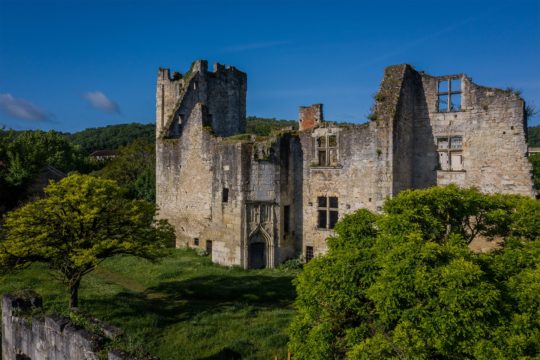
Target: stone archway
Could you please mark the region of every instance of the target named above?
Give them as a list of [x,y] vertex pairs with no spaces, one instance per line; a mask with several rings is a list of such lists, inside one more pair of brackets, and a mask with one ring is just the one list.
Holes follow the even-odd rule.
[[250,269],[261,269],[267,267],[267,243],[265,237],[258,231],[250,237],[249,241],[248,250],[248,264]]

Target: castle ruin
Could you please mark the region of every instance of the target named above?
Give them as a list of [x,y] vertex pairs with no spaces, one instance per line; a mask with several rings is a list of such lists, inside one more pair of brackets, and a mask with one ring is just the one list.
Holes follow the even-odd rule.
[[467,187],[474,186],[487,193],[497,192],[535,196],[527,152],[524,101],[515,92],[478,86],[467,75],[433,76],[417,71],[409,65],[387,66],[368,124],[348,125],[324,121],[322,103],[300,108],[299,131],[285,130],[273,136],[261,137],[245,134],[247,75],[235,68],[216,64],[210,72],[206,61],[196,61],[186,74],[172,73],[167,69],[159,69],[156,96],[156,171],[157,203],[160,209],[160,216],[169,220],[177,231],[177,246],[204,247],[216,263],[251,268],[274,267],[285,260],[302,255],[306,260],[326,251],[326,241],[339,217],[362,208],[377,212],[381,210],[384,200],[404,190],[451,184]]

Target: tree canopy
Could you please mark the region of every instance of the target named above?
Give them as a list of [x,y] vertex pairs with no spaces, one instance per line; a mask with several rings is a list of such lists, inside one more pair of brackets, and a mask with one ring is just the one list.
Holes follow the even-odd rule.
[[[345,216],[336,226],[334,237],[328,240],[329,251],[326,255],[317,257],[308,263],[296,281],[298,314],[290,326],[290,349],[296,359],[323,359],[340,358],[363,359],[386,359],[401,358],[430,359],[471,358],[482,359],[537,358],[540,354],[540,204],[534,199],[505,195],[484,195],[473,189],[450,187],[404,191],[394,198],[386,201],[382,215],[363,210]],[[505,240],[501,248],[488,253],[474,253],[467,245],[478,237]]]
[[127,124],[110,125],[96,128],[90,128],[71,134],[66,135],[71,142],[79,146],[83,152],[87,155],[97,150],[114,150],[127,145],[136,140],[144,140],[151,143],[155,141],[155,124],[146,124],[133,123]]
[[94,174],[104,178],[114,180],[121,186],[125,188],[129,197],[135,199],[141,199],[153,202],[155,201],[155,149],[154,144],[142,139],[138,139],[126,146],[120,148],[116,157],[108,161],[103,169]]
[[3,225],[4,229],[0,243],[0,267],[7,271],[23,268],[34,262],[44,262],[64,280],[70,290],[70,306],[78,306],[78,291],[82,277],[95,269],[105,259],[120,254],[129,254],[155,260],[161,256],[166,245],[174,243],[174,230],[166,220],[156,220],[156,208],[154,204],[140,200],[129,200],[124,197],[124,191],[113,181],[85,175],[72,174],[58,182],[53,182],[45,189],[46,197],[29,203],[7,214]]

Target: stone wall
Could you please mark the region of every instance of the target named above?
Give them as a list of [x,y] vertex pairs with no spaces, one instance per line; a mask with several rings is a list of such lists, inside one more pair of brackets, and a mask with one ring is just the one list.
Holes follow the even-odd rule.
[[[157,143],[157,201],[162,215],[176,227],[178,246],[190,246],[211,249],[213,262],[252,268],[256,248],[264,252],[264,266],[273,267],[286,260],[309,252],[315,255],[326,252],[326,239],[334,234],[331,227],[319,221],[319,197],[338,202],[336,207],[326,211],[338,212],[339,218],[360,208],[381,212],[384,201],[404,190],[453,183],[463,186],[475,186],[485,192],[497,192],[535,196],[530,165],[527,160],[523,100],[511,92],[477,86],[464,75],[433,77],[417,71],[409,65],[397,65],[386,68],[368,123],[360,125],[343,125],[324,122],[322,103],[300,108],[299,131],[286,131],[276,136],[263,138],[241,133],[245,130],[246,75],[234,68],[217,65],[208,73],[206,61],[195,62],[188,74],[170,77],[168,71],[160,70],[158,77],[156,119],[159,129]],[[459,81],[461,107],[444,111],[438,108],[438,83],[449,78]],[[463,139],[453,161],[460,161],[460,168],[446,169],[441,167],[440,143],[446,137]]]
[[42,299],[36,295],[17,297],[10,295],[4,295],[2,301],[2,360],[28,359],[33,360],[83,360],[102,359],[104,355],[110,360],[125,360],[129,358],[120,351],[112,351],[107,353],[103,350],[103,346],[106,341],[105,335],[113,338],[119,334],[120,330],[111,326],[103,325],[104,336],[91,333],[86,330],[74,325],[70,320],[60,316],[48,316],[36,315],[42,307]]

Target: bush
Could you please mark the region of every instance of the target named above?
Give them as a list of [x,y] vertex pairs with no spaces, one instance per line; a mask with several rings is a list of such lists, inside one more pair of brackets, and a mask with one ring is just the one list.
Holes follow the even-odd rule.
[[[336,236],[328,241],[328,254],[310,261],[296,280],[298,314],[291,323],[289,347],[296,359],[319,359],[340,358],[363,359],[408,358],[422,359],[473,358],[484,359],[535,358],[540,355],[540,251],[540,208],[537,201],[523,197],[503,195],[484,195],[473,189],[460,189],[451,186],[424,190],[409,190],[386,202],[383,213],[379,216],[364,209],[344,217],[336,226]],[[478,254],[469,250],[468,245],[477,236],[504,238],[503,248],[488,254]]]

